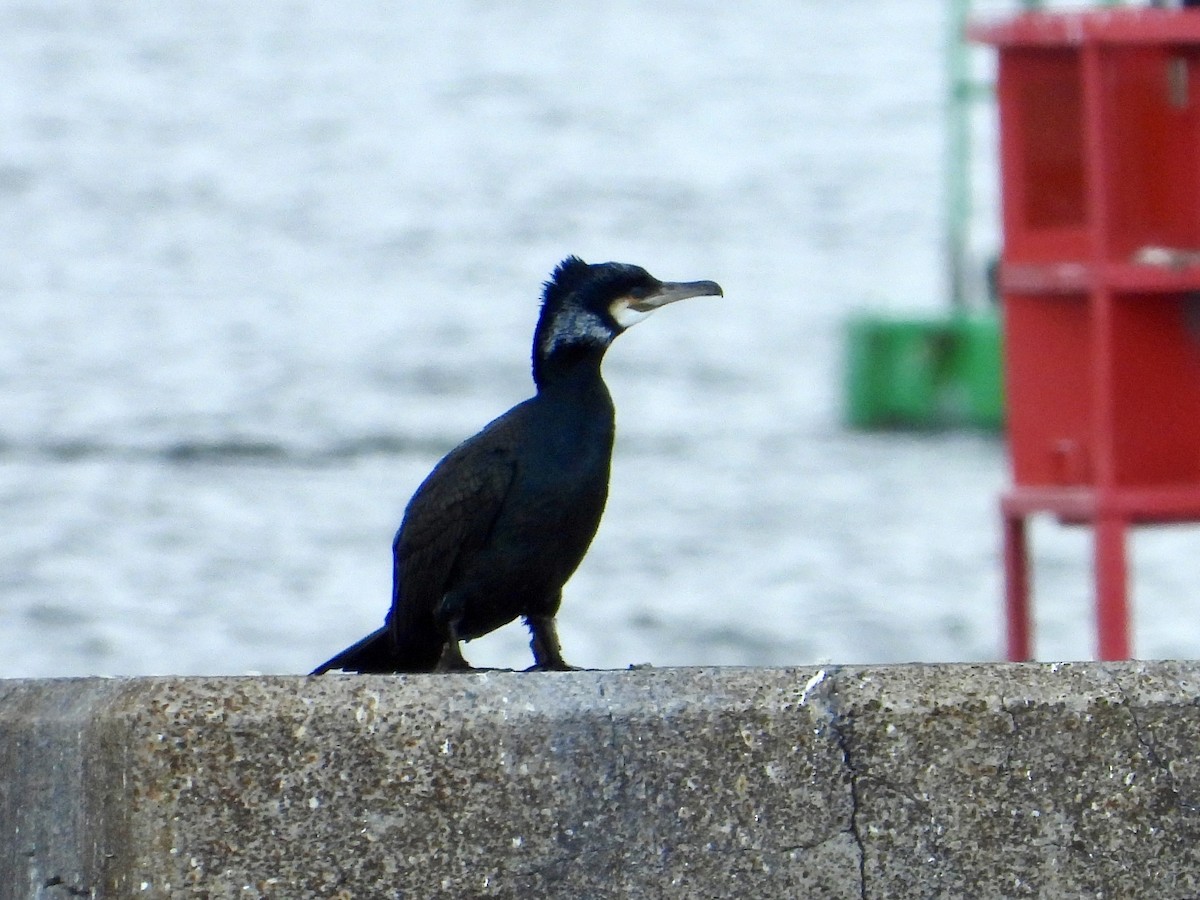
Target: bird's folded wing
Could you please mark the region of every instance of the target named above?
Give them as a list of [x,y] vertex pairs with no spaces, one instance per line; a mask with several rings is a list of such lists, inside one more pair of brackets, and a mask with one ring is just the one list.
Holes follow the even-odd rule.
[[522,408],[518,407],[492,423],[477,435],[452,450],[433,470],[411,500],[395,548],[396,561],[406,603],[429,609],[439,601],[451,583],[460,560],[468,559],[485,545],[514,480],[517,463],[517,439]]

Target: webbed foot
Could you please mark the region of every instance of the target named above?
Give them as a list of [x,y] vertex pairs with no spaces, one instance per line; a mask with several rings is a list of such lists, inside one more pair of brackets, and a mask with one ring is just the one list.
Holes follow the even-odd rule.
[[575,671],[591,671],[584,668],[571,665],[560,659],[556,661],[545,663],[537,663],[523,670],[525,672],[549,672],[556,671],[560,672]]
[[457,640],[447,642],[434,669],[437,672],[464,672],[475,671],[474,667],[462,656]]

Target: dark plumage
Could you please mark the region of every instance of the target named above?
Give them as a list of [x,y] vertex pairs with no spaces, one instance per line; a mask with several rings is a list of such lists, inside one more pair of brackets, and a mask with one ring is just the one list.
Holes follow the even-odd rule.
[[533,344],[533,377],[538,391],[448,453],[423,482],[410,501],[393,545],[393,600],[385,625],[316,669],[314,675],[330,670],[386,673],[470,668],[460,652],[459,641],[474,639],[522,616],[530,630],[535,669],[566,669],[554,625],[563,586],[583,558],[596,531],[606,501],[614,430],[614,407],[599,370],[604,353],[615,337],[658,307],[682,298],[722,294],[716,282],[662,283],[638,266],[613,263],[590,265],[574,256],[562,261],[546,284]]

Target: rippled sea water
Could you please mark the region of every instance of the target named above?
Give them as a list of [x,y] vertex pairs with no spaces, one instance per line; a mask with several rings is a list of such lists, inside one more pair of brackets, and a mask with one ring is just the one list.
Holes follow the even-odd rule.
[[[0,676],[305,671],[381,622],[389,600],[390,540],[408,497],[441,453],[530,392],[528,353],[541,281],[565,254],[640,263],[662,278],[720,280],[728,296],[675,305],[618,340],[604,367],[619,413],[609,510],[590,554],[568,588],[559,625],[568,659],[583,666],[976,660],[998,657],[1001,591],[996,497],[1007,476],[1000,440],[972,434],[855,434],[840,425],[842,325],[853,310],[926,311],[944,306],[941,203],[943,3],[826,3],[449,2],[439,5],[187,2],[162,5],[3,1],[0,19]],[[1139,535],[1135,550],[1139,654],[1186,656],[1200,651],[1192,528]],[[1034,528],[1041,655],[1090,655],[1088,535],[1046,522]],[[525,631],[516,624],[465,648],[475,664],[528,665]],[[977,256],[995,239],[992,175],[986,146],[978,165]],[[981,142],[990,142],[986,109],[976,118]]]

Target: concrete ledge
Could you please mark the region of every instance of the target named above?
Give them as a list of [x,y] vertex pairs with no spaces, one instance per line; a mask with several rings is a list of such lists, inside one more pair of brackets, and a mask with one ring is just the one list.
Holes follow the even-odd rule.
[[1186,898],[1200,895],[1200,664],[1121,664],[851,667],[369,677],[0,681],[0,898],[120,897],[571,898],[628,897],[1000,898],[1033,896]]

